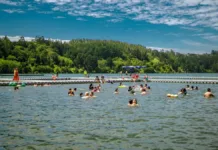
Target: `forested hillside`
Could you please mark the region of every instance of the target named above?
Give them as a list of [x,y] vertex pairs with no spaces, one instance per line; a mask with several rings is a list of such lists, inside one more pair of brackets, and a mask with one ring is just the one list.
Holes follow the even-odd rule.
[[0,73],[12,73],[15,67],[19,67],[19,72],[24,73],[82,73],[86,70],[90,73],[115,73],[121,71],[123,65],[142,65],[148,67],[140,70],[140,72],[153,73],[153,72],[162,73],[189,72],[197,73],[206,72],[218,72],[218,51],[212,50],[210,54],[183,54],[174,52],[173,50],[169,51],[162,51],[152,50],[143,46],[130,44],[117,41],[101,40],[92,40],[84,39],[72,40],[68,43],[63,43],[60,41],[45,40],[44,37],[36,37],[34,41],[27,42],[22,36],[18,42],[12,42],[6,37],[0,39]]

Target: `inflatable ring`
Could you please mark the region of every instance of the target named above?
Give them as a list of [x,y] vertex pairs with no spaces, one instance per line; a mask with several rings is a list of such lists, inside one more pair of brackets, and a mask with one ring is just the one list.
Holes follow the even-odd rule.
[[179,96],[176,94],[167,94],[167,98],[168,97],[174,98]]
[[118,88],[123,88],[128,87],[124,85],[120,85],[122,86],[118,86]]

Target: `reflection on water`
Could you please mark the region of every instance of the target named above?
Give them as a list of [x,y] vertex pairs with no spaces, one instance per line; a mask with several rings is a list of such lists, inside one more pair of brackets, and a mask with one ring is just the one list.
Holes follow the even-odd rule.
[[[180,150],[189,149],[213,150],[218,149],[218,102],[216,98],[210,99],[206,99],[202,96],[208,86],[214,91],[218,91],[217,85],[199,85],[199,91],[188,91],[188,96],[171,99],[166,97],[166,93],[177,93],[184,84],[170,83],[149,83],[152,89],[148,95],[143,96],[138,93],[134,96],[128,94],[127,88],[121,88],[119,96],[112,94],[119,83],[113,84],[103,84],[101,93],[96,93],[97,98],[86,100],[82,99],[78,96],[80,92],[84,92],[88,90],[88,84],[68,85],[53,85],[49,87],[36,87],[30,86],[21,88],[17,91],[13,91],[13,87],[0,87],[0,97],[1,101],[0,110],[0,149],[77,149],[172,149]],[[136,108],[129,108],[127,105],[129,98],[136,97],[140,106]],[[78,87],[75,97],[71,97],[67,95],[68,89]],[[128,86],[135,83],[124,83]]]

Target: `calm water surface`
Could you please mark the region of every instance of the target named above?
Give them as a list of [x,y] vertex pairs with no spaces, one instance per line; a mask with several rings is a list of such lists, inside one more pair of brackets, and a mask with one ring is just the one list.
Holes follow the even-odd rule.
[[[49,87],[32,87],[34,86],[21,87],[19,91],[14,91],[12,87],[0,87],[0,150],[5,149],[15,149],[19,150],[28,149],[73,149],[77,150],[102,149],[170,149],[182,150],[186,149],[209,150],[218,150],[218,98],[205,99],[202,95],[209,86],[218,97],[218,85],[199,84],[199,91],[188,91],[188,96],[171,99],[166,97],[166,93],[171,93],[176,94],[180,88],[185,87],[185,84],[169,83],[149,83],[152,89],[148,95],[143,96],[138,93],[133,97],[127,92],[127,88],[120,88],[120,95],[113,95],[114,90],[118,85],[118,83],[110,84],[102,84],[102,91],[96,94],[97,98],[86,100],[82,99],[78,96],[80,92],[84,92],[88,91],[88,84],[57,85],[53,85]],[[131,108],[127,106],[128,100],[134,97],[138,99],[139,107]],[[71,97],[67,95],[68,89],[78,87],[75,97]],[[126,85],[132,85],[135,83],[123,83]]]

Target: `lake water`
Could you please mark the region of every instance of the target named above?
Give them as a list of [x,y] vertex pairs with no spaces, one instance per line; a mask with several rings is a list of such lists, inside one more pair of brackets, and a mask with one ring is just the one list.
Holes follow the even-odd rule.
[[[142,96],[138,92],[134,97],[127,92],[127,88],[120,88],[120,95],[114,95],[113,92],[119,83],[109,84],[110,83],[102,84],[102,91],[96,94],[97,97],[89,100],[82,99],[78,96],[80,92],[87,92],[89,84],[54,85],[47,87],[32,87],[34,86],[21,87],[18,91],[14,91],[12,87],[0,87],[0,150],[5,149],[14,149],[18,150],[31,149],[72,149],[76,150],[117,149],[135,149],[148,149],[155,150],[159,149],[192,150],[218,150],[218,98],[204,99],[203,94],[209,86],[217,97],[218,86],[210,84],[193,84],[199,87],[199,91],[188,91],[188,95],[175,98],[167,98],[165,94],[170,93],[176,94],[181,88],[186,86],[185,84],[175,83],[148,83],[152,88],[147,95]],[[127,107],[129,98],[138,98],[139,107]],[[77,87],[76,96],[72,97],[67,95],[68,89]],[[126,85],[135,85],[135,83],[123,83]],[[136,83],[138,85],[142,83]]]

